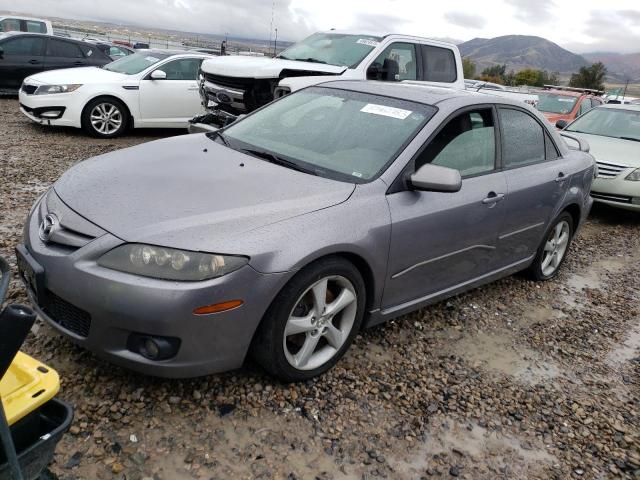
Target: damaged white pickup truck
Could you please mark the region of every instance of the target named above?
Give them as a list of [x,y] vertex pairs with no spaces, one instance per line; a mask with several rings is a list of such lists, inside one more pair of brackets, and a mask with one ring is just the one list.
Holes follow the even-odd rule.
[[191,119],[189,129],[191,133],[214,130],[231,122],[239,117],[265,105],[273,100],[305,87],[336,79],[365,79],[385,81],[412,81],[464,90],[462,64],[459,50],[455,45],[431,39],[396,34],[380,35],[371,35],[354,32],[332,31],[316,33],[289,48],[274,58],[262,57],[230,56],[214,57],[203,62],[199,79],[200,95],[208,113]]

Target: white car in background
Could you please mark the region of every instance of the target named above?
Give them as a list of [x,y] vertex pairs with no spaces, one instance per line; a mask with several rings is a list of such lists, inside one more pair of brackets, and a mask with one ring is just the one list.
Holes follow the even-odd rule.
[[566,127],[564,131],[571,135],[587,141],[590,146],[590,153],[595,157],[598,167],[598,177],[593,181],[591,194],[595,201],[608,204],[615,207],[640,212],[640,105],[607,104],[588,111]]
[[203,53],[165,50],[145,50],[122,58],[102,67],[88,67],[49,71],[36,74],[25,79],[19,93],[20,108],[23,114],[35,122],[48,125],[83,128],[86,132],[96,137],[109,138],[121,135],[129,128],[188,128],[188,120],[197,114],[204,112],[198,90],[197,78],[201,63],[210,56]]

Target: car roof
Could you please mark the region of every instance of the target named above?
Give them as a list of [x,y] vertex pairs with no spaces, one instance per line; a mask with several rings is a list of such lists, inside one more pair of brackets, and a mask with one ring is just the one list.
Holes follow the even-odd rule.
[[381,38],[385,38],[391,36],[399,36],[406,38],[424,41],[425,40],[438,44],[449,46],[455,46],[455,44],[439,39],[410,35],[389,31],[379,31],[353,30],[339,30],[334,29],[317,33],[331,34],[354,35],[371,36]]
[[353,91],[396,98],[431,105],[436,105],[445,101],[458,99],[472,104],[491,103],[497,103],[514,105],[522,107],[524,102],[494,95],[490,93],[481,93],[467,90],[434,86],[420,82],[393,82],[358,80],[340,80],[336,81],[329,81],[318,85],[319,86]]
[[640,104],[605,104],[598,107],[596,108],[604,109],[627,110],[636,112],[640,112]]
[[8,19],[25,20],[31,20],[35,21],[48,22],[49,20],[41,18],[33,17],[28,17],[20,15],[0,15],[0,20]]

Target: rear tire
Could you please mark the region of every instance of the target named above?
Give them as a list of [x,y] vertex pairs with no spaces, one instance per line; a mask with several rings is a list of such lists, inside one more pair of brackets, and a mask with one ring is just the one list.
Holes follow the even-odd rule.
[[568,212],[563,212],[554,220],[544,236],[535,258],[527,272],[531,278],[537,281],[546,281],[556,276],[565,260],[573,238],[574,231],[573,218]]
[[349,347],[360,328],[364,312],[366,291],[362,276],[354,265],[339,257],[327,257],[311,264],[294,276],[278,295],[265,315],[254,338],[251,353],[255,360],[268,372],[286,382],[295,382],[307,380],[324,373],[335,365]]
[[111,97],[99,97],[89,102],[85,107],[82,113],[81,122],[83,130],[92,136],[99,138],[114,138],[123,134],[127,129],[129,125],[129,111],[123,102]]

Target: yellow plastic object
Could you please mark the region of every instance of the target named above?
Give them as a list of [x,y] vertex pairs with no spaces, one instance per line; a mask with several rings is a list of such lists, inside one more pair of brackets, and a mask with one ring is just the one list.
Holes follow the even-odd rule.
[[56,371],[25,354],[18,352],[7,372],[0,381],[0,395],[5,411],[9,425],[13,424],[38,408],[51,399],[58,393],[60,386],[59,377]]

